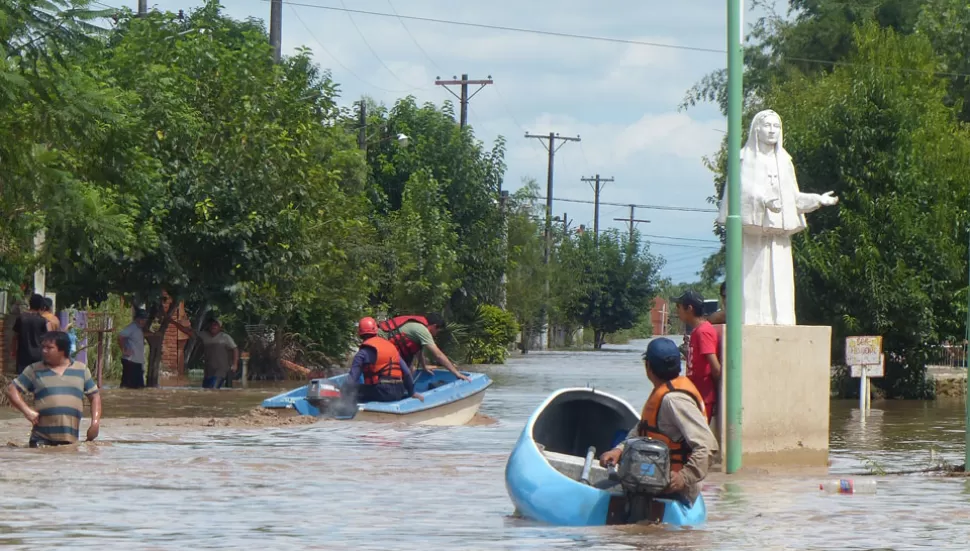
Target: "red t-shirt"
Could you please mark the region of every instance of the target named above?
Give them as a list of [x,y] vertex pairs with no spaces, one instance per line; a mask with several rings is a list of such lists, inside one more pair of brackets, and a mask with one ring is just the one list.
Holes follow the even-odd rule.
[[718,389],[715,381],[712,376],[711,365],[707,355],[714,354],[720,359],[720,349],[719,336],[713,325],[707,321],[703,321],[694,328],[690,335],[689,350],[687,361],[687,376],[694,384],[704,399],[707,412],[708,422],[712,418],[717,400]]

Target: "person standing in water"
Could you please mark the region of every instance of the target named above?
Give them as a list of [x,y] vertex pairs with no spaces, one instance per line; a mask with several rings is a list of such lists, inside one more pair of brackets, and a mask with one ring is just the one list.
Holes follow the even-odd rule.
[[210,389],[219,389],[223,387],[230,375],[238,369],[240,351],[230,335],[224,332],[219,319],[212,319],[206,331],[196,331],[191,327],[172,320],[176,327],[184,333],[197,336],[204,346],[205,360],[203,384],[203,388]]
[[[79,429],[84,407],[83,396],[87,397],[91,404],[91,423],[86,435],[89,442],[98,437],[102,410],[101,399],[98,388],[85,364],[73,361],[69,355],[71,345],[69,336],[63,332],[49,332],[42,337],[42,361],[27,366],[21,374],[8,385],[7,394],[13,407],[19,410],[32,425],[29,447],[57,446],[76,443],[79,439]],[[22,398],[22,393],[34,394],[34,408],[29,407]]]

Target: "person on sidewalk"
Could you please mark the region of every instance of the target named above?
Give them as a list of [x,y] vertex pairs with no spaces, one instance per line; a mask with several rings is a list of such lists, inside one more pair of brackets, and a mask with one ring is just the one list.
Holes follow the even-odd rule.
[[16,368],[18,374],[22,373],[27,367],[42,360],[42,339],[45,334],[53,330],[52,324],[42,314],[45,304],[43,295],[33,294],[29,299],[29,310],[20,314],[14,323],[13,330],[13,336],[11,344],[11,354],[16,360]]
[[205,358],[203,388],[210,389],[220,389],[225,385],[228,377],[238,369],[240,351],[232,338],[228,333],[223,332],[221,322],[217,319],[211,319],[207,330],[197,332],[190,326],[181,324],[176,321],[172,320],[176,327],[185,334],[197,336],[203,345]]
[[[630,431],[627,438],[648,437],[664,442],[670,450],[671,481],[663,494],[674,496],[689,504],[693,504],[700,493],[700,483],[708,474],[714,454],[718,452],[718,444],[711,430],[706,423],[703,398],[697,389],[689,379],[681,375],[681,358],[677,345],[669,338],[658,338],[651,340],[643,357],[647,377],[653,385],[653,389],[643,408],[640,423]],[[600,456],[600,464],[605,467],[618,463],[626,444],[622,443]]]
[[[82,363],[73,361],[69,356],[70,340],[65,332],[49,332],[42,337],[42,361],[30,365],[7,386],[7,394],[13,407],[19,410],[32,425],[29,447],[57,446],[76,443],[79,439],[79,430],[84,408],[83,397],[88,397],[91,405],[91,423],[86,435],[88,441],[95,440],[99,434],[102,406],[99,390],[88,368]],[[29,393],[34,395],[34,408],[28,407],[21,393]]]
[[[358,351],[354,357],[348,379],[348,390],[356,393],[357,402],[394,402],[410,397],[423,401],[423,396],[415,392],[413,378],[408,366],[394,345],[386,339],[378,335],[378,325],[374,318],[367,317],[360,320],[358,324],[358,334],[363,340]],[[362,375],[364,384],[357,384]]]
[[425,364],[424,351],[430,352],[439,364],[443,366],[461,380],[468,381],[468,377],[461,373],[435,343],[434,337],[445,328],[445,322],[441,314],[429,313],[424,316],[410,315],[398,316],[379,323],[380,336],[391,341],[397,348],[403,360],[410,366],[419,365],[423,370],[430,371]]
[[716,412],[721,373],[720,352],[720,338],[717,331],[710,322],[703,317],[705,299],[696,291],[688,290],[675,300],[678,318],[693,329],[691,333],[688,350],[686,375],[704,398],[707,417],[709,424]]
[[134,314],[132,322],[123,329],[118,336],[119,345],[122,351],[122,377],[120,386],[123,388],[140,389],[145,387],[144,370],[146,361],[145,352],[145,338],[154,334],[145,330],[149,319],[148,313],[141,309],[137,309]]

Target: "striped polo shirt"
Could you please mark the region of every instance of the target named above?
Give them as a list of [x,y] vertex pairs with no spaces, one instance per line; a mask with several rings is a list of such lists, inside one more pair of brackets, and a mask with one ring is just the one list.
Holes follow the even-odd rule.
[[34,408],[40,415],[38,422],[33,428],[30,441],[46,442],[58,444],[75,443],[79,438],[79,429],[84,406],[83,399],[85,395],[91,397],[98,393],[98,388],[85,364],[74,361],[60,376],[41,361],[27,367],[12,383],[22,392],[32,393],[34,397]]

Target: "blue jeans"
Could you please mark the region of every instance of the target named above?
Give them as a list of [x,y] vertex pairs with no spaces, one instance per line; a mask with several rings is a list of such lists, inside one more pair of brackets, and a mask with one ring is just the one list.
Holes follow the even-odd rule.
[[220,389],[224,384],[226,380],[224,377],[212,376],[208,376],[203,379],[202,387],[208,389]]

